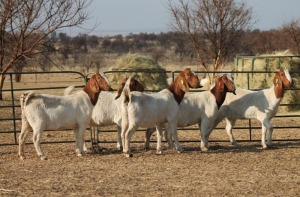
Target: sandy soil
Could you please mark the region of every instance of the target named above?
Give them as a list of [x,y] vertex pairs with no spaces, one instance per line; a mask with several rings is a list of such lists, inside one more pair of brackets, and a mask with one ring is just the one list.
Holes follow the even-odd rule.
[[[240,148],[233,147],[229,142],[210,142],[210,150],[206,152],[201,152],[198,142],[181,143],[185,151],[182,155],[173,150],[168,150],[166,143],[163,144],[165,148],[163,155],[155,155],[155,143],[151,143],[151,151],[143,151],[143,143],[132,143],[134,157],[126,158],[116,147],[115,143],[104,143],[100,144],[104,151],[95,153],[88,153],[81,157],[77,157],[74,151],[75,143],[67,143],[45,144],[42,145],[48,157],[47,161],[41,161],[38,157],[32,144],[26,144],[25,150],[27,158],[21,161],[17,155],[18,146],[0,146],[0,196],[164,196],[268,196],[297,196],[300,192],[300,141],[295,139],[300,139],[300,133],[298,129],[285,131],[281,130],[274,131],[274,139],[291,138],[287,141],[273,141],[273,149],[262,149],[259,141],[246,142],[242,141]],[[73,133],[49,133],[43,135],[43,141],[50,141],[59,138],[73,139]],[[181,140],[199,140],[199,131],[180,131],[179,135]],[[228,140],[224,131],[214,131],[210,140]],[[116,139],[116,133],[100,133],[101,140],[105,142]],[[247,131],[235,131],[236,138],[242,140],[248,137]],[[143,140],[143,132],[134,134],[134,140]],[[252,133],[254,140],[259,140],[260,131]]]

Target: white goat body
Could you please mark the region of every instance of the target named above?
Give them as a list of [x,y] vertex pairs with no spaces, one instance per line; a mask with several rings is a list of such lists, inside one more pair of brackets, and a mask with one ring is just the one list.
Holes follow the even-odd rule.
[[[117,145],[118,149],[122,149],[121,129],[122,119],[122,103],[124,99],[124,95],[120,93],[122,93],[125,84],[128,78],[125,78],[122,83],[120,83],[117,93],[107,92],[102,92],[100,96],[99,95],[98,100],[94,108],[92,113],[92,117],[90,126],[92,126],[92,129],[96,129],[94,127],[110,126],[117,125],[117,129],[118,139]],[[137,80],[133,78],[130,78],[129,89],[131,91],[144,91],[144,86]]]
[[92,110],[93,106],[90,101],[88,96],[85,92],[81,90],[74,94],[66,96],[60,96],[45,94],[30,93],[30,96],[26,97],[27,101],[23,105],[24,114],[26,118],[30,125],[36,125],[36,122],[39,122],[44,129],[53,130],[71,128],[79,124],[79,122],[84,121],[84,124],[89,123]]
[[120,98],[116,100],[115,101],[116,93],[108,92],[102,92],[98,99],[97,103],[94,108],[92,115],[91,126],[111,126],[117,124],[117,125],[121,125],[121,107],[120,107],[122,102]]
[[105,92],[101,92],[101,94],[98,99],[97,103],[94,108],[92,114],[92,118],[90,124],[90,125],[92,129],[96,129],[95,127],[111,126],[116,125],[117,125],[117,131],[118,135],[117,148],[120,149],[122,148],[121,132],[122,114],[121,105],[122,107],[122,95],[119,99],[115,100],[116,94],[117,93]]
[[[137,92],[132,92],[130,96],[130,101],[126,107],[128,109],[126,111],[122,110],[122,137],[124,149],[125,156],[131,156],[129,144],[130,139],[134,132],[140,127],[146,128],[155,126],[158,132],[157,143],[157,153],[161,154],[161,137],[162,127],[164,123],[170,124],[170,129],[173,133],[175,128],[176,131],[177,117],[179,108],[178,104],[174,98],[173,94],[168,90],[161,90],[163,91],[153,94],[149,94]],[[177,145],[175,137],[175,144],[176,148],[179,152],[183,151],[177,140]]]
[[[141,121],[140,126],[145,128],[150,127],[154,125],[154,123],[158,123],[158,124],[167,122],[169,120],[174,119],[174,117],[177,117],[178,109],[178,104],[174,98],[173,94],[169,90],[165,89],[155,94],[149,94],[137,92],[132,92],[130,98],[131,102],[128,105],[128,114],[133,114],[135,115],[128,118],[133,118],[140,123]],[[134,113],[138,110],[141,110],[139,116]],[[143,110],[139,109],[141,105]]]
[[94,74],[83,89],[73,94],[69,95],[60,96],[45,94],[39,94],[32,91],[28,91],[22,94],[20,99],[22,112],[22,126],[19,138],[19,155],[21,159],[25,158],[24,152],[25,140],[30,131],[33,130],[33,140],[37,153],[41,158],[43,160],[47,158],[43,150],[40,145],[40,140],[42,133],[45,129],[51,130],[64,129],[73,129],[76,142],[76,151],[79,157],[83,153],[84,131],[90,123],[93,107],[101,90],[112,90],[106,79],[99,74]]

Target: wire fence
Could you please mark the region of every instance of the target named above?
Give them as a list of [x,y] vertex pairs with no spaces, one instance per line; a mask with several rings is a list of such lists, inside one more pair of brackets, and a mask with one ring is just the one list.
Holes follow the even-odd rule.
[[[75,85],[75,88],[80,88],[84,86],[88,78],[82,73],[73,71],[59,71],[55,72],[25,72],[21,73],[13,72],[6,73],[6,79],[2,93],[4,99],[0,103],[0,146],[9,145],[18,145],[18,134],[20,133],[21,125],[21,112],[19,100],[19,97],[21,93],[27,90],[33,90],[48,93],[62,95],[65,88],[71,85]],[[259,89],[250,82],[259,75],[271,75],[273,72],[265,71],[234,71],[236,76],[247,81],[242,88],[253,90],[259,90]],[[279,124],[274,126],[274,129],[290,129],[299,130],[300,126],[300,115],[298,110],[291,110],[286,112],[277,114],[276,118],[280,119],[293,118],[294,120],[294,125],[283,126]],[[173,80],[180,71],[130,70],[124,70],[120,71],[111,71],[103,72],[108,75],[118,72],[137,74],[148,72],[155,72],[159,73],[164,72],[167,76]],[[103,129],[99,128],[95,133],[90,132],[90,141],[92,144],[105,143],[117,143],[113,140],[110,141],[102,140],[99,134],[103,132],[117,132],[113,129]],[[236,129],[247,130],[249,133],[249,137],[246,141],[253,141],[252,136],[252,131],[256,129],[262,129],[258,124],[253,124],[252,120],[248,120],[246,125],[233,127]],[[300,103],[286,103],[282,102],[279,108],[300,109]],[[58,139],[56,138],[43,143],[64,143],[75,142],[67,138]],[[196,73],[203,76],[209,74],[213,75],[220,73],[233,72],[231,71],[222,71],[218,72],[214,71],[209,72],[205,71],[197,71]],[[14,80],[14,76],[17,74],[22,74],[22,82],[17,84]],[[192,130],[199,130],[195,127],[190,127],[186,128],[178,128],[179,131]],[[287,92],[300,92],[299,88],[293,87],[285,91]],[[291,75],[299,76],[300,71],[291,72]],[[199,140],[187,140],[182,142],[199,142]],[[280,140],[300,140],[297,137],[292,139],[277,139]],[[224,126],[218,126],[216,130],[224,129]],[[69,129],[70,130],[63,130],[63,132],[73,131]],[[145,129],[140,129],[137,131],[145,131]],[[151,90],[154,92],[160,90]],[[196,91],[204,91],[202,90],[193,90]],[[55,131],[47,131],[51,133]],[[139,143],[143,141],[135,141]],[[217,140],[222,142],[224,140]]]

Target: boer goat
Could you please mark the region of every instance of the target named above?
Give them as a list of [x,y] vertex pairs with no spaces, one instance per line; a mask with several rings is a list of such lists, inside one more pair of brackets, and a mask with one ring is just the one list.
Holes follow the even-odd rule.
[[173,83],[168,88],[161,91],[157,93],[149,94],[144,93],[135,91],[131,92],[128,89],[128,84],[126,83],[124,90],[122,94],[125,94],[122,111],[122,139],[124,148],[123,151],[126,157],[131,157],[130,141],[132,136],[139,127],[151,127],[155,126],[158,132],[157,149],[157,153],[160,154],[162,153],[161,148],[161,141],[162,127],[164,123],[168,123],[173,136],[175,141],[175,146],[177,151],[181,152],[183,150],[179,144],[177,136],[177,123],[178,117],[179,105],[183,98],[186,92],[188,92],[190,87],[193,88],[200,88],[200,83],[198,78],[190,68],[186,68],[178,75]]
[[28,91],[22,94],[20,98],[22,113],[22,125],[21,132],[19,136],[19,156],[21,159],[25,159],[24,149],[25,145],[25,141],[30,131],[33,131],[33,142],[38,155],[42,160],[46,160],[47,158],[40,144],[40,139],[42,134],[45,129],[51,130],[66,129],[73,129],[76,142],[76,151],[79,157],[83,152],[84,132],[90,123],[93,108],[97,101],[99,95],[102,90],[108,91],[112,90],[105,77],[98,73],[93,75],[82,90],[70,95],[61,96],[45,94],[39,94],[32,91]]
[[[262,125],[262,134],[261,143],[263,148],[268,148],[266,147],[271,146],[271,142],[273,127],[270,123],[270,119],[272,119],[276,114],[278,110],[279,105],[283,98],[285,89],[291,87],[292,79],[287,69],[279,69],[276,73],[273,79],[273,84],[270,88],[259,91],[253,91],[242,89],[236,89],[236,96],[228,95],[225,100],[219,111],[218,116],[205,136],[204,141],[205,145],[207,146],[209,136],[213,129],[225,118],[226,120],[226,130],[231,142],[235,145],[238,146],[238,145],[232,133],[232,129],[237,119],[256,119],[260,121]],[[267,145],[265,140],[267,129],[268,130]]]

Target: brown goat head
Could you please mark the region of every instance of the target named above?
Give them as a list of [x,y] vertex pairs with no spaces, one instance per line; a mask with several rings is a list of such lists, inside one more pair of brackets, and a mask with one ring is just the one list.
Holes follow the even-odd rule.
[[100,74],[99,73],[95,73],[89,80],[86,85],[83,89],[83,91],[85,91],[89,97],[91,101],[92,104],[95,105],[98,99],[98,97],[101,91],[111,91],[113,90],[108,82],[105,77],[104,77]]
[[193,72],[191,68],[186,68],[179,74],[184,77],[184,78],[188,84],[189,87],[192,88],[201,88],[202,86],[200,85],[200,81],[197,75]]
[[286,88],[290,88],[292,84],[292,79],[287,69],[281,69],[275,72],[276,73],[273,79],[273,82],[275,90],[275,94],[277,98],[279,98],[283,97],[284,93],[284,91]]
[[89,86],[91,90],[95,93],[97,93],[101,91],[101,90],[106,91],[111,91],[113,90],[108,82],[105,77],[104,77],[100,74],[99,73],[95,73],[89,80],[87,83],[87,86]]
[[235,95],[236,93],[235,92],[236,88],[234,83],[233,78],[231,74],[227,73],[228,74],[218,75],[216,76],[215,81],[216,86],[218,91],[224,91],[231,92]]
[[292,80],[290,75],[287,69],[281,69],[275,72],[276,73],[273,79],[273,83],[275,86],[278,85],[283,85],[284,88],[290,88],[292,83]]
[[[138,91],[142,92],[144,91],[144,87],[143,84],[142,84],[137,80],[133,78],[130,78],[129,86],[129,90],[132,91]],[[117,93],[117,97],[116,95],[115,99],[118,99],[121,95],[124,87],[128,79],[128,77],[126,77],[119,85]]]

